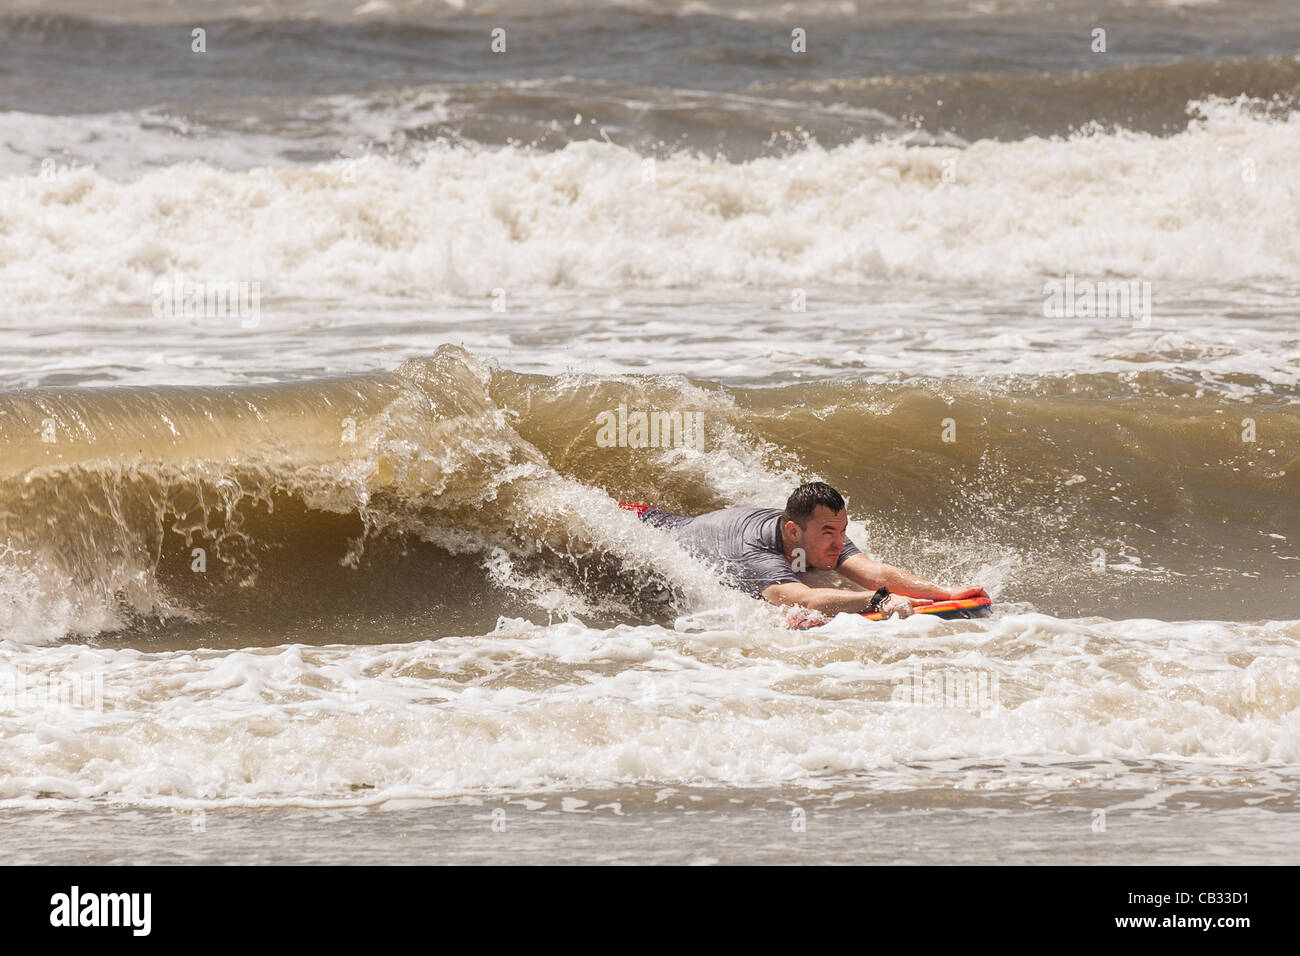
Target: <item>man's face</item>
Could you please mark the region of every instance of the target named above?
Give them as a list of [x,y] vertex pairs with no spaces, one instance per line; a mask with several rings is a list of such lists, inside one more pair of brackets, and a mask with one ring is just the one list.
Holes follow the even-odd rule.
[[836,512],[823,505],[818,505],[808,520],[805,528],[801,529],[793,522],[786,522],[784,532],[792,548],[803,548],[809,568],[833,569],[838,565],[839,557],[846,543],[847,510]]

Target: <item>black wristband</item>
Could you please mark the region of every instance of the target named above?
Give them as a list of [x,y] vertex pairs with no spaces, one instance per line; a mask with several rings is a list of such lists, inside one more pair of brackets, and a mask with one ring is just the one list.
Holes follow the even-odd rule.
[[882,586],[875,592],[867,609],[867,613],[873,613],[878,611],[886,599],[890,596],[890,592],[887,587]]

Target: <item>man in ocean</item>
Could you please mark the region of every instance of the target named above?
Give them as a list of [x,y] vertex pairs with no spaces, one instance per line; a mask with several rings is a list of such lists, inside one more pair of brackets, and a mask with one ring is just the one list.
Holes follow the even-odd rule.
[[[730,508],[693,517],[672,515],[644,505],[621,505],[650,525],[668,530],[686,550],[719,566],[727,583],[778,606],[798,605],[827,615],[874,610],[901,617],[911,616],[914,607],[939,601],[988,596],[981,587],[969,586],[948,589],[867,557],[846,536],[848,516],[842,495],[823,481],[803,484],[790,495],[784,510],[759,508]],[[866,591],[810,586],[800,581],[796,573],[810,569],[834,570]]]

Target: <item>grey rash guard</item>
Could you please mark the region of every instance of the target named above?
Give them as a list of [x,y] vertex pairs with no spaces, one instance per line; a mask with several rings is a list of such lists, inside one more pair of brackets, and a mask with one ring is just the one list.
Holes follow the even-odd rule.
[[[704,560],[720,565],[727,583],[759,598],[769,585],[799,581],[783,552],[781,530],[783,510],[767,508],[734,508],[716,511],[693,517],[671,515],[653,507],[640,516],[647,524],[669,530],[685,549]],[[848,539],[839,557],[839,563],[861,551]]]

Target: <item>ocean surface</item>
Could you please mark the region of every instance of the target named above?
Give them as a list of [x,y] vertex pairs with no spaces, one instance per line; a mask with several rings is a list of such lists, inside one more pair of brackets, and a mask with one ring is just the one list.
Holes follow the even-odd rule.
[[[13,862],[1300,863],[1300,20],[1293,0],[863,3],[556,2],[20,0],[0,12],[0,858]],[[836,619],[810,630],[720,584],[710,568],[616,505],[640,500],[683,514],[736,505],[780,506],[795,484],[826,479],[849,497],[850,537],[872,556],[936,581],[988,589],[996,612],[978,621]]]

